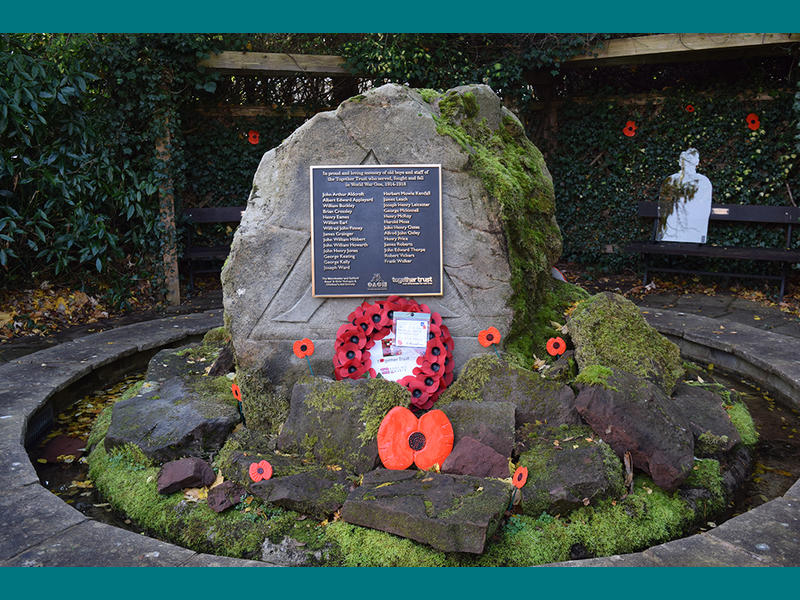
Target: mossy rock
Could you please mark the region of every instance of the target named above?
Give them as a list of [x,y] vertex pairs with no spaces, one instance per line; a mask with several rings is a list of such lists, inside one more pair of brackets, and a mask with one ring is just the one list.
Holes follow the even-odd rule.
[[575,355],[580,371],[594,365],[621,370],[650,380],[657,384],[669,395],[683,375],[683,366],[678,347],[650,326],[633,303],[618,294],[603,292],[581,302],[576,306],[569,319],[570,336],[575,347]]
[[396,406],[407,406],[409,399],[407,390],[398,384],[384,379],[367,379],[335,381],[321,378],[309,378],[294,385],[289,415],[277,440],[277,449],[283,452],[303,455],[306,459],[326,465],[336,465],[355,473],[364,473],[374,468],[378,460],[377,442],[376,438],[379,425],[390,409]]
[[561,382],[547,379],[538,373],[515,365],[489,353],[469,360],[459,376],[454,382],[441,396],[436,406],[446,411],[449,404],[456,402],[512,402],[515,407],[515,426],[538,421],[554,425],[583,423],[574,407],[575,394],[569,386]]
[[521,511],[525,514],[537,518],[543,511],[553,515],[566,514],[576,508],[594,503],[603,498],[620,498],[624,493],[622,464],[611,448],[587,426],[563,426],[555,428],[542,426],[528,425],[518,433],[518,447],[521,451],[517,465],[528,468],[528,478],[522,489]]

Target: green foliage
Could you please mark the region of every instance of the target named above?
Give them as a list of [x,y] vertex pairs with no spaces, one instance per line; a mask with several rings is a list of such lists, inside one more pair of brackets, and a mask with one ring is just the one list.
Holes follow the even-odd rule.
[[[638,201],[657,201],[661,184],[667,176],[679,170],[678,155],[692,146],[700,153],[699,171],[712,180],[714,202],[736,204],[790,205],[788,191],[800,189],[800,181],[793,123],[800,109],[800,100],[792,113],[792,94],[779,90],[769,90],[772,100],[757,101],[738,97],[741,89],[706,90],[698,88],[672,88],[661,92],[663,99],[642,104],[627,102],[622,98],[580,102],[565,102],[559,110],[558,148],[547,160],[554,177],[558,220],[563,235],[565,260],[597,265],[603,270],[616,270],[630,266],[631,256],[622,253],[622,247],[631,240],[649,239],[652,224],[637,217]],[[784,227],[711,223],[708,243],[721,245],[783,247]],[[749,112],[758,113],[761,125],[757,131],[749,130],[744,119]],[[636,136],[626,137],[621,131],[629,119],[637,124]],[[800,239],[795,236],[794,247],[800,249]],[[692,113],[685,109],[690,103],[695,108]],[[744,96],[754,97],[756,93],[748,92]]]

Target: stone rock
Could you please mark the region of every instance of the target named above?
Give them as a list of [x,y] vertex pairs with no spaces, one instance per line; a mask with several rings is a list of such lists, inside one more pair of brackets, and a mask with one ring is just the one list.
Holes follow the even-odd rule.
[[222,483],[209,490],[207,498],[207,505],[215,512],[220,513],[234,506],[240,502],[243,495],[247,495],[247,490],[236,483],[231,481],[223,481]]
[[269,462],[273,469],[273,478],[286,476],[313,469],[314,465],[304,464],[300,457],[283,455],[268,451],[255,451],[247,450],[246,453],[241,451],[226,452],[222,451],[217,457],[216,462],[225,479],[239,484],[249,489],[254,483],[250,477],[249,472],[250,465],[265,460]]
[[427,544],[439,550],[450,552],[482,553],[487,540],[496,530],[509,503],[512,486],[497,480],[410,470],[398,471],[379,469],[364,475],[362,485],[350,493],[341,511],[342,519],[349,523],[380,530]]
[[[489,353],[470,359],[455,382],[443,394],[435,407],[447,411],[451,403],[462,401],[512,403],[515,407],[514,423],[518,427],[526,423],[538,421],[554,426],[564,424],[570,425],[583,424],[574,406],[575,395],[571,388],[563,383],[546,379],[535,372],[514,366]],[[500,448],[495,447],[499,452],[504,453]]]
[[204,375],[205,369],[212,364],[213,358],[209,357],[204,360],[201,356],[190,357],[191,351],[200,347],[197,343],[179,348],[164,349],[155,354],[149,362],[145,377],[145,381],[162,383],[175,377],[187,379]]
[[[120,401],[113,405],[111,422],[104,443],[107,450],[130,443],[139,447],[145,455],[160,462],[169,461],[181,456],[200,456],[219,450],[228,435],[240,420],[232,396],[222,399],[212,391],[190,386],[179,377],[173,377],[129,399]],[[202,384],[212,384],[205,377]]]
[[[525,248],[541,273],[527,280],[532,289],[551,279],[550,268],[561,253],[561,238],[554,216],[555,207],[552,181],[539,151],[524,137],[524,128],[488,87],[480,85],[460,87],[429,103],[416,90],[390,83],[342,103],[335,111],[319,113],[262,157],[242,220],[234,236],[230,256],[222,270],[223,300],[239,369],[263,368],[274,384],[301,376],[307,367],[292,355],[292,345],[301,331],[315,342],[316,351],[311,361],[315,374],[331,374],[335,332],[359,302],[350,298],[316,298],[311,296],[309,169],[310,165],[409,164],[442,164],[442,224],[446,250],[443,260],[443,296],[423,299],[430,309],[441,314],[455,341],[456,370],[472,355],[486,352],[477,342],[475,323],[489,323],[507,332],[513,316],[508,301],[512,293],[509,264],[499,204],[472,169],[474,148],[463,147],[443,131],[435,119],[443,118],[454,125],[479,124],[484,117],[488,133],[495,131],[498,144],[512,139],[527,153],[522,171],[534,182],[525,193],[537,223],[525,222],[539,233]],[[459,103],[469,107],[466,111],[455,110]]]
[[323,563],[327,560],[330,552],[328,547],[317,550],[306,549],[304,543],[287,536],[285,536],[280,543],[273,543],[267,538],[262,545],[262,549],[261,560],[273,565],[290,567],[297,566],[312,566]]
[[618,457],[622,458],[626,451],[630,451],[634,467],[650,475],[655,484],[667,491],[674,491],[688,476],[694,464],[693,454],[694,448],[693,437],[688,425],[672,403],[659,386],[619,370],[612,372],[604,382],[599,382],[593,385],[579,384],[579,392],[576,401],[576,409],[597,434],[610,445]]
[[508,461],[508,457],[497,452],[492,448],[470,437],[462,437],[455,445],[451,453],[441,467],[442,472],[447,474],[468,475],[478,477],[485,477],[506,478],[510,476]]
[[210,465],[203,460],[195,457],[189,457],[165,463],[158,475],[157,485],[158,493],[169,494],[185,488],[210,486],[215,480],[216,475]]
[[397,383],[382,379],[367,379],[335,381],[320,378],[316,378],[308,382],[297,383],[292,390],[289,415],[277,440],[277,449],[286,453],[302,454],[326,465],[338,465],[355,473],[364,473],[374,468],[378,462],[377,430],[383,418],[392,407],[408,405],[409,396],[407,390]]
[[491,401],[481,402],[457,401],[441,406],[441,410],[447,415],[453,427],[455,445],[464,437],[469,437],[492,448],[504,457],[510,457],[514,442],[514,425],[515,409],[513,404],[509,402],[495,402]]
[[40,457],[51,463],[56,463],[59,456],[72,456],[76,459],[80,458],[83,454],[86,446],[86,441],[82,439],[65,435],[60,435],[47,442],[41,452]]
[[581,372],[590,366],[600,366],[624,371],[650,380],[659,385],[669,396],[683,373],[682,360],[677,346],[668,340],[649,325],[633,303],[620,295],[608,291],[595,295],[577,305],[568,321],[570,335],[575,348],[575,357]]
[[727,452],[742,440],[722,405],[722,400],[719,395],[712,391],[680,382],[676,387],[672,397],[674,405],[688,423],[695,439],[695,455],[699,457],[706,457]]
[[233,371],[235,366],[232,344],[228,343],[223,346],[213,363],[208,373],[209,376],[214,377],[225,375]]
[[349,492],[350,484],[345,473],[341,471],[333,471],[326,469],[315,470],[282,477],[273,477],[269,480],[253,483],[249,487],[253,494],[272,504],[323,520],[341,508]]
[[613,450],[587,426],[550,428],[527,424],[519,433],[518,447],[521,451],[517,465],[528,468],[528,478],[522,489],[521,509],[523,513],[535,517],[545,511],[551,514],[566,514],[576,508],[606,497],[620,497],[624,492],[623,466]]

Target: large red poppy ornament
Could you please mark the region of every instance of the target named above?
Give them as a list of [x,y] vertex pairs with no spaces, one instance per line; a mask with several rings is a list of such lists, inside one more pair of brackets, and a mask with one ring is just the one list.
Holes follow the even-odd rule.
[[453,428],[445,413],[436,409],[429,411],[417,419],[411,411],[404,407],[394,407],[386,415],[380,425],[377,436],[379,456],[385,468],[395,470],[403,470],[414,464],[421,470],[431,469],[436,464],[441,466],[452,451],[454,440]]
[[426,353],[417,359],[418,367],[413,369],[413,373],[397,381],[409,390],[412,404],[421,409],[430,409],[440,395],[452,381],[454,366],[453,356],[454,342],[439,313],[429,311],[429,307],[410,299],[397,296],[391,296],[374,303],[364,302],[348,315],[349,322],[341,326],[337,332],[333,358],[335,379],[340,380],[347,378],[357,379],[367,374],[374,378],[377,374],[367,351],[391,332],[394,312],[431,313],[431,323]]

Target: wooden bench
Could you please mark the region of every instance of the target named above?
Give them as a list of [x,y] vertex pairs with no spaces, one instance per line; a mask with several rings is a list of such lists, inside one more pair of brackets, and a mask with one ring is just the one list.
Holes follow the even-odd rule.
[[[790,207],[755,205],[712,204],[709,226],[710,230],[714,222],[732,222],[762,224],[780,224],[785,226],[785,242],[782,248],[756,247],[733,247],[694,243],[655,241],[658,225],[658,202],[639,202],[639,217],[653,219],[653,232],[650,241],[635,241],[626,245],[624,251],[631,253],[639,253],[644,255],[644,286],[648,281],[648,275],[650,271],[684,273],[704,275],[776,280],[780,282],[778,302],[782,301],[785,290],[787,265],[800,261],[800,249],[791,249],[793,225],[800,224],[800,207]],[[744,260],[781,263],[781,275],[768,275],[749,273],[702,271],[651,266],[647,257],[657,255],[691,256],[731,260]]]
[[206,264],[217,263],[226,259],[230,250],[230,245],[206,246],[193,245],[194,224],[203,224],[239,223],[245,206],[230,206],[227,207],[193,208],[185,211],[184,215],[187,220],[187,244],[183,256],[186,263],[189,279],[189,291],[193,290],[194,274],[199,273],[219,272],[219,266],[212,267],[208,266],[197,268],[196,263]]

